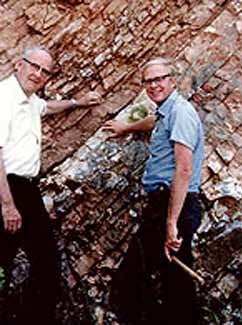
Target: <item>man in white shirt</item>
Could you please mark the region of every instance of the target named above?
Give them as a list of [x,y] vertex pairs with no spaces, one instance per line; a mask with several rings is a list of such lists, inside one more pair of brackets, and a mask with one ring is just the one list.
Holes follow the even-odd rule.
[[43,87],[50,76],[53,66],[53,58],[45,48],[39,46],[35,46],[26,50],[16,64],[15,74],[0,82],[0,97],[1,101],[0,116],[0,248],[0,265],[4,267],[8,275],[10,274],[13,260],[17,250],[21,246],[27,253],[31,266],[30,289],[27,296],[26,302],[22,309],[18,311],[13,320],[12,314],[5,314],[4,324],[30,324],[53,325],[53,315],[60,283],[55,242],[49,218],[44,206],[36,181],[40,166],[41,138],[41,116],[60,112],[75,107],[92,105],[100,102],[100,95],[96,92],[90,92],[79,99],[45,101],[37,96],[36,92]]

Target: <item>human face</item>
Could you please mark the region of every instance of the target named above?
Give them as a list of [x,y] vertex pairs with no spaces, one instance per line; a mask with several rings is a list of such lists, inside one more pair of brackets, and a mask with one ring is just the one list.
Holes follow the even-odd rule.
[[169,67],[159,64],[155,64],[147,67],[143,72],[143,79],[142,81],[146,89],[147,94],[150,98],[153,101],[158,105],[166,98],[169,96],[174,89],[176,81],[176,77],[172,76]]
[[36,49],[31,52],[28,56],[19,60],[16,65],[16,76],[23,90],[28,97],[43,87],[47,80],[51,72],[53,61],[51,57],[48,53],[43,50]]

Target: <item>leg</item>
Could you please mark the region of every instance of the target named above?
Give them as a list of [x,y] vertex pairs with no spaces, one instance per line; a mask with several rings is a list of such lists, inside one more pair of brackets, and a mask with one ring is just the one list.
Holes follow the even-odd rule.
[[18,316],[20,325],[25,322],[36,324],[38,320],[40,325],[53,324],[53,316],[57,299],[59,293],[60,277],[57,266],[57,252],[51,225],[49,218],[44,206],[39,189],[36,185],[24,180],[18,180],[17,192],[19,193],[15,203],[22,216],[21,244],[28,256],[31,266],[30,278],[28,284],[29,284],[24,295],[24,304]]
[[[18,246],[18,242],[16,236],[4,231],[1,226],[0,235],[0,250],[1,248],[0,257],[0,266],[4,269],[5,279],[4,287],[2,287],[0,292],[1,298],[1,303],[0,301],[1,306],[0,324],[5,324],[3,325],[11,324],[10,322],[15,312],[15,304],[12,298],[9,293],[9,286],[11,278],[11,274],[13,266],[13,260],[16,255]],[[2,217],[1,219],[1,225],[2,223]]]
[[11,276],[13,268],[13,261],[16,254],[19,246],[20,236],[19,232],[13,234],[9,232],[4,229],[2,213],[1,212],[1,205],[0,208],[0,266],[4,269],[5,281],[4,286],[1,290],[1,318],[0,323],[6,324],[6,325],[11,323],[11,319],[15,312],[15,307],[16,303],[13,302],[12,296],[9,295],[9,285],[11,280]]
[[[160,267],[162,244],[162,233],[161,229],[162,225],[162,215],[166,209],[166,205],[161,206],[160,201],[157,197],[153,198],[150,198],[148,206],[143,212],[143,217],[144,221],[141,225],[138,231],[131,240],[127,253],[126,253],[122,262],[113,279],[110,297],[111,303],[114,309],[118,310],[117,314],[120,315],[120,320],[127,324],[141,324],[143,313],[153,308],[150,303],[154,300],[149,285],[149,280],[151,273]],[[167,195],[165,192],[164,194],[165,198]]]
[[[195,285],[191,277],[184,272],[180,267],[172,263],[169,263],[164,257],[165,285],[165,303],[164,308],[166,316],[166,323],[169,319],[170,322],[182,324],[196,324],[196,302],[195,304],[196,294]],[[179,232],[183,240],[180,250],[176,255],[183,262],[190,267],[192,267],[193,259],[191,246],[192,238],[200,223],[201,215],[201,211],[200,202],[197,200],[191,200],[187,197],[178,224]],[[175,308],[176,313],[173,312]]]
[[12,269],[13,265],[13,260],[16,255],[19,243],[19,238],[18,234],[12,234],[8,232],[3,229],[3,222],[1,212],[0,215],[0,266],[2,266],[5,272],[5,274],[8,280],[10,279]]

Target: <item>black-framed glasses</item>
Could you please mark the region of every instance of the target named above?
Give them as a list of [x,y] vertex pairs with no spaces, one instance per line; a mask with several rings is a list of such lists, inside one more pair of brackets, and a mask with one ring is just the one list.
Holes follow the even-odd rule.
[[26,58],[21,58],[26,62],[32,67],[35,72],[41,72],[44,76],[45,77],[49,77],[51,75],[51,71],[50,71],[47,69],[42,67],[37,63],[33,62]]
[[166,78],[171,76],[170,74],[166,74],[166,75],[154,77],[155,78],[146,79],[142,79],[142,83],[146,86],[148,86],[152,84],[154,82],[155,84],[163,82]]

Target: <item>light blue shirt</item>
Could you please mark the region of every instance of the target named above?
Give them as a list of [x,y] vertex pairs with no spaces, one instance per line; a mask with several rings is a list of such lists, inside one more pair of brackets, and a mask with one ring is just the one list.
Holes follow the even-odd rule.
[[177,142],[183,144],[192,150],[192,171],[189,182],[188,192],[198,192],[201,179],[202,162],[204,158],[204,141],[202,124],[197,112],[191,104],[175,90],[174,90],[168,98],[158,108],[156,112],[156,123],[151,136],[150,148],[150,155],[147,161],[142,181],[144,188],[147,192],[155,191],[161,184],[165,184],[170,188],[175,169],[174,150],[174,143]]

